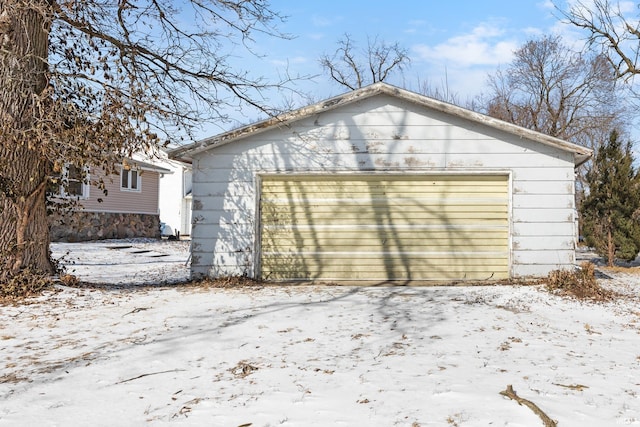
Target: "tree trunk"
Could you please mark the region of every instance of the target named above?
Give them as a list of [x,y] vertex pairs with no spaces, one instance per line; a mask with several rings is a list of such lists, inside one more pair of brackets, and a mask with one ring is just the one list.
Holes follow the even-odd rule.
[[43,93],[47,87],[47,59],[51,4],[53,0],[0,0],[0,111],[0,251],[1,259],[0,286],[23,269],[39,273],[49,273],[53,270],[49,255],[49,235],[45,199],[47,164],[43,149],[43,132],[38,130],[38,112],[42,106]]
[[608,267],[613,267],[615,259],[615,243],[613,237],[612,230],[612,226],[609,220],[609,223],[607,229],[607,263]]

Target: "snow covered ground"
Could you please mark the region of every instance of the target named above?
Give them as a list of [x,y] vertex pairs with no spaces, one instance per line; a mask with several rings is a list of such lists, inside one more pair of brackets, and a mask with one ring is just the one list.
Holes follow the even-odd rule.
[[132,286],[160,282],[175,282],[187,277],[188,242],[121,241],[54,245],[54,253],[59,256],[70,250],[65,260],[80,278],[112,286],[61,289],[25,304],[0,307],[0,426],[118,426],[159,425],[224,426],[542,426],[542,420],[528,408],[499,394],[510,384],[519,396],[533,402],[562,427],[640,425],[640,276],[623,272],[612,273],[600,282],[628,295],[610,303],[585,303],[550,295],[538,286],[404,287],[249,286],[234,288],[196,288],[180,286]]
[[187,281],[189,277],[189,240],[123,239],[119,240],[106,240],[94,242],[66,243],[51,243],[52,256],[65,266],[67,272],[76,276],[81,280],[96,284],[119,285],[149,285],[168,284]]

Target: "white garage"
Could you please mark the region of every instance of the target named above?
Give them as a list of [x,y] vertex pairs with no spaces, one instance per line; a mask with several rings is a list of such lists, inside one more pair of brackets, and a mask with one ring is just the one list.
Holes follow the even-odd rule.
[[489,280],[545,275],[556,268],[573,268],[575,262],[574,169],[590,157],[590,150],[382,83],[377,84],[175,150],[170,156],[193,163],[192,277],[242,275],[270,281],[334,281],[354,283],[387,282]]

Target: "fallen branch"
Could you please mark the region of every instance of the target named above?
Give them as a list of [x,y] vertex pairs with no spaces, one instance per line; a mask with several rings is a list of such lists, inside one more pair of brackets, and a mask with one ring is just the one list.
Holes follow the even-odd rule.
[[172,369],[174,370],[169,370],[142,374],[138,376],[117,382],[114,384],[120,384],[128,382],[139,379],[144,377],[161,374],[168,373],[186,371],[183,369]]
[[140,308],[135,308],[131,311],[127,313],[126,313],[121,317],[123,317],[130,314],[134,314],[143,311],[148,310],[151,308],[149,307],[138,307]]
[[536,414],[541,418],[543,422],[545,427],[556,427],[557,425],[556,421],[553,420],[536,405],[532,402],[526,399],[519,397],[513,389],[512,385],[507,385],[506,390],[500,392],[500,394],[509,398],[516,401],[520,405],[524,405],[528,407]]
[[580,384],[571,385],[567,385],[556,383],[552,383],[557,386],[574,390],[582,391],[585,389],[589,388],[588,386]]

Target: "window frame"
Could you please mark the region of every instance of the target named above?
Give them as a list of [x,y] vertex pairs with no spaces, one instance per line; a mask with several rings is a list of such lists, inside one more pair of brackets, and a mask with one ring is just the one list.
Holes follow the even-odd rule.
[[[119,183],[120,191],[127,192],[141,192],[142,182],[140,170],[136,168],[127,168],[121,167]],[[132,185],[132,178],[135,173],[135,189]],[[127,186],[124,186],[124,176],[127,176]]]
[[[90,181],[89,168],[86,166],[79,167],[68,163],[63,166],[59,176],[60,183],[58,186],[58,190],[56,197],[67,199],[86,200],[90,198]],[[76,182],[81,184],[81,194],[75,194],[68,191],[70,182]],[[84,171],[80,177],[69,179],[69,172],[71,166],[77,168],[79,172]]]

